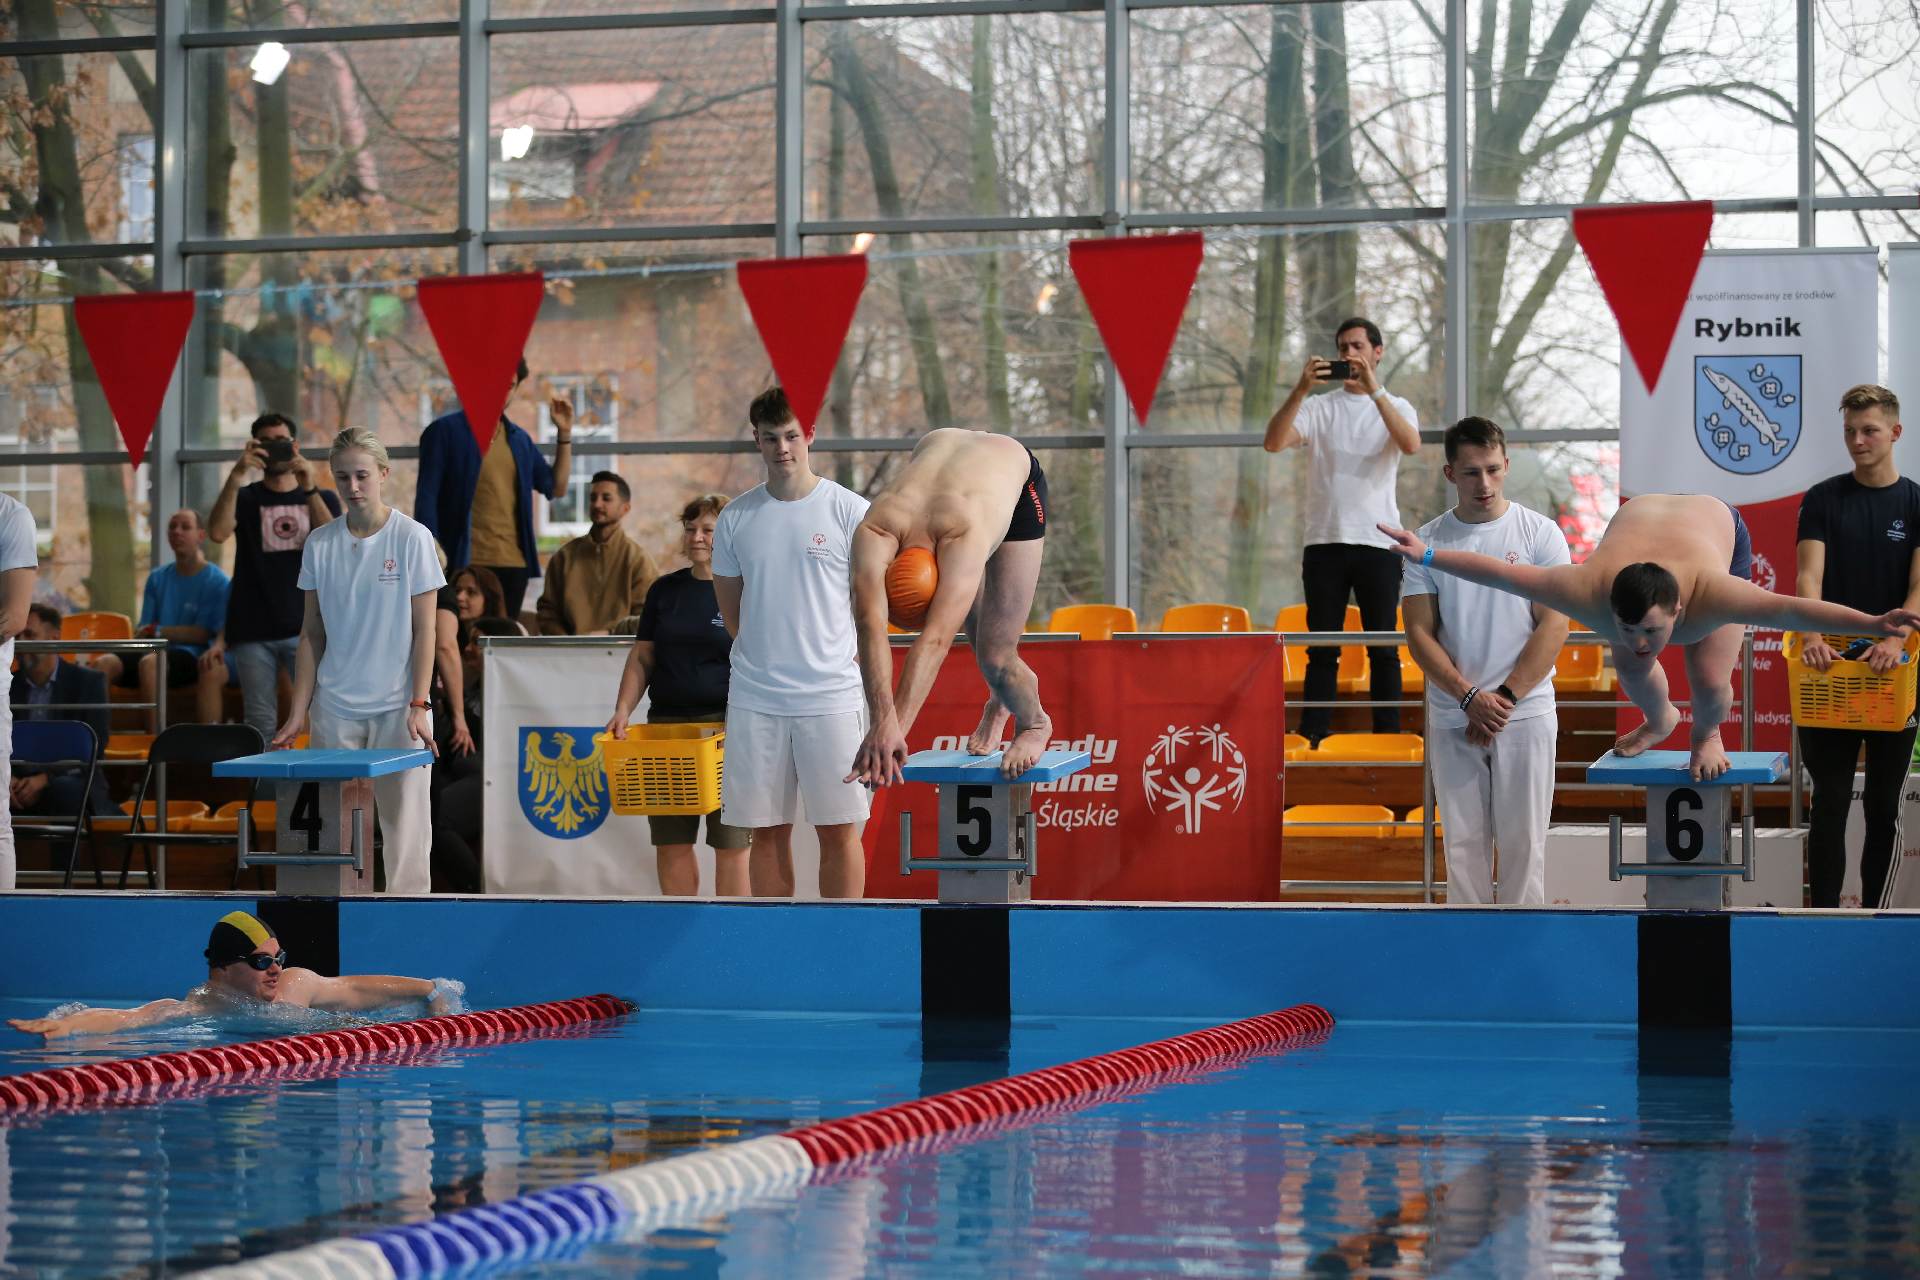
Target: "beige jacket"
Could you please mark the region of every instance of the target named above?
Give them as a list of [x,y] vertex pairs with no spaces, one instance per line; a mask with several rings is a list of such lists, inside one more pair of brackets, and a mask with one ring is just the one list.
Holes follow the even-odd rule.
[[543,573],[543,591],[537,603],[538,628],[541,635],[575,635],[607,631],[624,617],[639,613],[650,583],[658,576],[657,566],[649,554],[621,530],[602,545],[587,535],[571,540],[552,554]]

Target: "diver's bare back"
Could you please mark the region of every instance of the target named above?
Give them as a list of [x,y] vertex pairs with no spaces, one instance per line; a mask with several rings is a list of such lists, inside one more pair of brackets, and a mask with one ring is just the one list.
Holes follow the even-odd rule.
[[1703,638],[1729,620],[1717,609],[1712,588],[1728,577],[1734,546],[1733,516],[1725,501],[1705,495],[1655,495],[1636,497],[1619,507],[1597,548],[1582,566],[1592,590],[1592,604],[1581,620],[1602,634],[1612,635],[1612,612],[1607,598],[1616,573],[1630,564],[1651,561],[1663,565],[1675,578],[1684,610],[1674,632],[1673,643],[1686,644]]
[[936,545],[975,530],[990,531],[988,553],[997,548],[1009,525],[1017,501],[1029,474],[1030,461],[1024,447],[1010,437],[968,429],[946,428],[933,430],[920,439],[906,466],[872,502],[864,523],[898,539],[901,545]]

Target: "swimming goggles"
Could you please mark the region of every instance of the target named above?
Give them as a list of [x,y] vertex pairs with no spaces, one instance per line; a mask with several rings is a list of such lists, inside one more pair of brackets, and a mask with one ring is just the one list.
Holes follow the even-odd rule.
[[288,963],[288,952],[283,949],[276,954],[264,954],[256,953],[236,958],[235,962],[245,963],[254,970],[264,972],[277,963],[284,971]]

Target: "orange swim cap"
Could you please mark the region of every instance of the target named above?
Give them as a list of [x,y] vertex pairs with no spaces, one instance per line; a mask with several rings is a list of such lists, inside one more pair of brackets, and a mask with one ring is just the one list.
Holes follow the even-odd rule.
[[910,631],[921,629],[936,590],[938,579],[937,561],[930,549],[914,547],[901,550],[888,567],[885,579],[890,622],[895,626]]

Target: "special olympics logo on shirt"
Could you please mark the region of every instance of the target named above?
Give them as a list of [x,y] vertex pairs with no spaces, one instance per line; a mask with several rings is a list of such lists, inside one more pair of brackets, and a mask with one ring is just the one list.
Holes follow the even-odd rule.
[[1892,542],[1903,542],[1907,536],[1904,519],[1895,519],[1887,531],[1887,535]]
[[826,545],[828,541],[827,535],[823,533],[815,533],[811,539],[811,545],[806,548],[807,555],[818,558],[826,558],[831,554]]
[[382,583],[399,582],[399,575],[397,569],[397,560],[393,558],[388,558],[384,560],[379,579]]
[[1510,550],[1504,556],[1505,561],[1511,566],[1517,564],[1519,560],[1519,552]]

